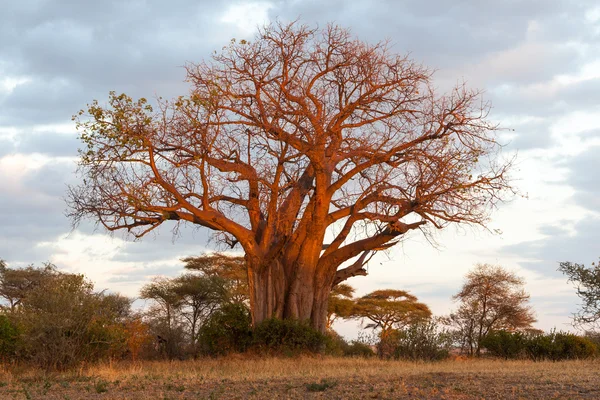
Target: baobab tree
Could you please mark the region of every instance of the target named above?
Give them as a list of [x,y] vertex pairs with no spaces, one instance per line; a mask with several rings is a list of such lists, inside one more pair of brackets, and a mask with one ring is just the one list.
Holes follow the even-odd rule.
[[253,42],[233,40],[209,61],[186,65],[190,94],[171,101],[158,98],[153,107],[147,100],[111,93],[106,107],[95,101],[75,116],[83,145],[78,168],[84,183],[69,190],[70,214],[75,225],[83,218],[91,218],[110,231],[125,230],[139,238],[167,221],[205,226],[231,247],[240,246],[245,253],[253,324],[270,317],[310,320],[314,328],[325,331],[328,296],[333,286],[353,276],[367,274],[364,265],[374,253],[394,246],[410,231],[432,232],[453,223],[486,224],[489,212],[511,188],[506,176],[511,162],[498,159],[497,126],[488,120],[488,106],[477,92],[460,85],[445,96],[435,93],[431,71],[406,57],[393,54],[386,42],[371,45],[354,38],[349,31],[333,25],[317,30],[295,22],[287,25],[279,23],[260,29]]

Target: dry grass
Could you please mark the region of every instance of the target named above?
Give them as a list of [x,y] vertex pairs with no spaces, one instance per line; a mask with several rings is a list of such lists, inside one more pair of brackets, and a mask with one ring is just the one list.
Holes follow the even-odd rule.
[[567,399],[581,398],[594,399],[600,398],[600,361],[545,362],[476,360],[433,363],[418,363],[357,359],[323,358],[262,358],[231,357],[223,359],[202,359],[197,361],[121,363],[81,366],[80,370],[63,373],[48,373],[16,367],[3,367],[0,371],[0,399],[83,399],[92,398],[115,399],[199,399],[236,398],[240,399],[315,398],[377,398],[502,399],[510,398]]

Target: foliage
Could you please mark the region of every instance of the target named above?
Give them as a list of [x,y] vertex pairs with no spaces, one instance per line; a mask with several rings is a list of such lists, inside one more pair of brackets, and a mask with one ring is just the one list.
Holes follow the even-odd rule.
[[81,275],[63,273],[55,271],[39,285],[28,291],[15,315],[21,334],[19,338],[19,348],[20,356],[38,365],[48,368],[65,368],[84,360],[96,360],[114,355],[121,355],[125,349],[126,338],[122,322],[129,312],[129,300],[121,296],[94,292],[92,284]]
[[482,341],[488,333],[494,330],[522,330],[529,329],[536,320],[533,311],[528,304],[529,296],[523,289],[524,281],[513,273],[507,271],[501,267],[485,264],[479,264],[467,274],[465,283],[459,292],[454,296],[454,300],[460,302],[459,308],[446,318],[446,322],[454,328],[456,336],[463,351],[470,355],[479,355],[482,347]]
[[36,268],[31,265],[25,268],[17,269],[9,268],[4,262],[0,262],[0,298],[4,299],[8,304],[9,311],[14,312],[31,290],[41,285],[43,281],[56,274],[56,267],[49,263],[45,264],[43,268]]
[[124,327],[126,340],[126,346],[127,350],[131,356],[132,362],[137,360],[142,349],[150,344],[152,340],[152,337],[150,333],[150,327],[138,317],[135,317],[126,322]]
[[335,286],[330,293],[328,302],[327,321],[327,328],[331,329],[333,323],[339,318],[345,319],[352,317],[355,305],[354,299],[352,298],[355,290],[351,285],[341,283]]
[[158,345],[158,351],[160,355],[171,359],[183,357],[185,351],[186,333],[184,330],[184,323],[179,316],[179,310],[182,304],[182,297],[175,291],[176,285],[175,280],[163,277],[157,277],[151,282],[143,286],[140,291],[140,298],[152,301],[151,306],[145,313],[145,322],[149,325],[152,335],[157,339]]
[[[537,353],[529,346],[528,351],[534,359],[538,360],[544,358],[556,361],[562,360],[583,359],[594,357],[597,353],[598,349],[592,341],[584,337],[581,337],[571,333],[553,331],[546,335],[546,339],[533,346]],[[539,337],[539,334],[530,340],[535,342]]]
[[599,348],[593,341],[586,337],[578,336],[572,333],[564,332],[558,332],[554,330],[548,333],[525,334],[520,332],[494,331],[488,334],[486,338],[482,341],[482,345],[487,348],[491,355],[510,359],[519,358],[525,356],[534,361],[552,360],[553,361],[583,359],[591,358],[597,355]]
[[[497,126],[488,120],[489,107],[478,92],[459,85],[444,96],[432,85],[432,71],[405,56],[394,54],[387,43],[368,44],[357,39],[347,30],[332,25],[316,30],[296,22],[264,26],[253,41],[232,42],[208,61],[187,65],[187,80],[191,85],[190,94],[170,101],[158,99],[153,107],[143,98],[136,100],[124,94],[110,93],[106,107],[96,100],[74,117],[82,144],[78,169],[83,183],[68,190],[69,215],[75,224],[89,217],[110,231],[125,230],[139,239],[167,221],[176,224],[189,223],[212,230],[221,243],[244,248],[254,324],[273,317],[307,320],[319,331],[325,332],[330,287],[354,276],[367,274],[364,267],[372,253],[385,250],[397,244],[410,231],[430,232],[457,223],[486,225],[490,211],[512,191],[507,175],[512,162],[498,158]],[[341,225],[330,243],[323,242],[334,225]]]
[[600,332],[596,331],[585,331],[584,335],[582,336],[594,343],[598,348],[600,351]]
[[[206,324],[210,323],[211,329],[216,328],[218,330],[208,334],[205,329],[204,335],[223,337],[224,332],[219,333],[223,327],[216,327],[211,319],[215,313],[231,304],[237,304],[239,310],[247,310],[247,281],[244,261],[243,257],[236,257],[219,254],[184,258],[185,268],[191,272],[172,278],[160,277],[145,285],[140,292],[141,297],[151,301],[151,307],[146,311],[145,320],[154,336],[159,340],[159,353],[171,359],[192,356],[196,357],[200,351],[212,353],[214,348],[198,342],[200,329]],[[230,308],[224,313],[228,315],[235,308]],[[227,347],[224,352],[231,351]],[[217,318],[224,318],[221,314]]]
[[574,284],[578,295],[582,301],[581,308],[578,313],[574,315],[574,322],[579,325],[598,326],[600,319],[600,262],[592,264],[591,268],[586,268],[585,265],[568,262],[561,262],[558,270],[567,276],[569,281]]
[[201,276],[212,278],[219,278],[223,280],[224,287],[229,297],[228,301],[235,303],[246,303],[249,298],[249,293],[246,263],[243,256],[231,256],[220,253],[215,253],[192,257],[187,257],[181,260],[185,263],[184,268],[188,270],[199,272]]
[[415,361],[419,360],[424,361],[436,361],[445,359],[449,356],[449,352],[452,345],[452,340],[448,332],[442,330],[436,321],[431,320],[414,323],[401,330],[396,331],[385,340],[394,340],[394,345],[393,358],[402,359]]
[[177,306],[177,311],[183,320],[187,322],[187,329],[190,335],[190,341],[193,353],[196,354],[196,346],[197,332],[199,325],[203,323],[230,298],[226,285],[226,280],[217,276],[198,276],[194,274],[185,274],[174,279],[174,283],[173,292],[178,295],[179,302]]
[[308,323],[294,320],[283,320],[272,318],[264,321],[254,327],[253,334],[253,345],[255,349],[260,352],[289,355],[293,355],[308,352],[317,353],[322,352],[326,349],[330,339],[325,335],[311,327]]
[[371,321],[365,327],[375,329],[381,329],[382,336],[392,329],[401,329],[410,325],[431,318],[431,312],[428,306],[423,303],[418,302],[416,297],[403,290],[396,290],[389,289],[385,290],[378,290],[368,294],[358,299],[353,310],[353,315],[358,318],[362,318]]
[[354,357],[369,358],[375,356],[375,353],[371,346],[367,344],[357,340],[353,340],[344,348],[343,355],[349,357]]
[[328,330],[326,334],[327,338],[325,349],[325,354],[333,356],[356,357],[366,358],[374,356],[375,354],[370,344],[366,343],[359,338],[350,342],[348,342],[336,332],[332,330]]
[[481,345],[484,348],[488,351],[490,355],[507,359],[514,359],[522,356],[528,344],[528,338],[523,332],[511,332],[504,330],[497,330],[488,333],[483,339]]
[[18,343],[19,333],[18,327],[14,324],[9,315],[0,314],[0,358],[5,361],[11,359],[15,358]]
[[246,351],[252,342],[251,317],[248,309],[245,305],[238,303],[224,305],[221,309],[215,312],[202,326],[199,331],[198,339],[202,353],[213,356]]

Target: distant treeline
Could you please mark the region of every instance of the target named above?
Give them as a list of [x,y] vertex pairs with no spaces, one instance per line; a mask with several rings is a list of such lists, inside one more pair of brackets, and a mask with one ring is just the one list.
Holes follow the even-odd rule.
[[[406,291],[394,289],[378,290],[358,298],[354,298],[354,288],[344,284],[337,285],[332,292],[329,301],[327,334],[322,334],[301,321],[269,319],[253,327],[250,316],[246,267],[243,258],[215,254],[183,259],[186,273],[174,278],[157,278],[141,288],[140,297],[148,302],[142,310],[133,310],[131,298],[104,291],[98,292],[83,275],[62,272],[49,263],[41,267],[11,268],[0,260],[0,297],[3,301],[0,316],[0,357],[7,363],[25,363],[49,369],[65,369],[82,363],[110,359],[149,360],[156,359],[181,359],[224,355],[236,352],[292,355],[309,351],[339,356],[354,356],[420,360],[442,360],[457,352],[469,356],[493,356],[505,358],[528,358],[536,361],[586,358],[598,355],[599,336],[592,333],[582,336],[554,331],[546,334],[533,328],[534,314],[528,303],[529,296],[523,289],[523,280],[497,266],[479,265],[468,274],[462,289],[453,297],[459,307],[448,316],[433,317],[429,307]],[[356,340],[348,342],[333,331],[333,323],[339,319],[361,320],[363,329]]]

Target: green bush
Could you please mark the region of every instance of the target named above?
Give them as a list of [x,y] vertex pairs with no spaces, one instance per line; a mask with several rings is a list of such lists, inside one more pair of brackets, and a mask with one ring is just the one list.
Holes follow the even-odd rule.
[[600,332],[598,331],[586,331],[583,337],[589,340],[594,343],[599,350],[600,350]]
[[325,352],[327,355],[349,357],[362,357],[366,358],[374,356],[375,354],[370,345],[360,340],[354,340],[349,343],[344,338],[334,331],[330,331],[326,333],[327,338]]
[[525,352],[527,338],[522,333],[516,332],[509,332],[502,330],[497,331],[492,331],[482,339],[482,347],[486,348],[491,356],[501,357],[505,359],[512,359],[521,357]]
[[552,359],[554,360],[577,359],[587,359],[595,356],[598,350],[596,345],[589,339],[569,333],[565,333],[559,332],[554,335]]
[[393,357],[397,359],[432,361],[442,360],[448,357],[452,341],[450,335],[446,332],[440,329],[438,324],[434,321],[427,321],[410,325],[406,329],[397,331],[387,339],[394,341],[394,346]]
[[541,361],[549,358],[552,353],[552,339],[551,335],[541,334],[530,336],[525,342],[525,349],[528,356],[531,360],[536,361]]
[[251,320],[250,313],[248,309],[245,305],[237,303],[238,304],[226,304],[221,309],[214,313],[204,325],[199,329],[198,339],[200,346],[200,351],[204,354],[214,356],[223,355],[234,352],[243,352],[247,350],[252,341]]
[[368,344],[357,341],[352,341],[345,347],[343,355],[349,357],[360,357],[367,358],[375,356],[375,353],[372,348]]
[[256,326],[253,332],[253,344],[255,349],[260,352],[272,352],[281,354],[292,355],[305,352],[310,352],[314,353],[325,352],[331,339],[309,326],[308,323],[295,320],[284,319],[282,320],[273,318],[265,320]]
[[19,332],[17,327],[10,319],[7,315],[0,315],[0,358],[6,360],[11,359],[15,357],[18,344]]
[[598,347],[594,342],[587,338],[570,333],[552,331],[547,334],[536,335],[531,337],[526,340],[525,345],[528,356],[534,361],[549,360],[558,361],[562,360],[583,359],[594,357],[598,352]]

